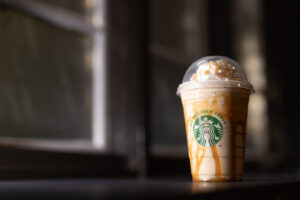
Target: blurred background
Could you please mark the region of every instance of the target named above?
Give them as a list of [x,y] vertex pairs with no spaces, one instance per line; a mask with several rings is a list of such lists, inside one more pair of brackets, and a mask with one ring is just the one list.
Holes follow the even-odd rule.
[[209,55],[222,55],[230,57],[239,62],[246,72],[256,91],[250,98],[248,118],[248,129],[245,168],[245,175],[260,174],[300,175],[300,150],[298,143],[300,136],[297,126],[300,119],[299,88],[297,71],[299,67],[297,55],[300,51],[299,47],[300,5],[299,1],[267,0],[188,0],[111,0],[0,0],[0,167],[1,177],[29,177],[83,176],[179,178],[189,180],[190,175],[182,106],[176,90],[190,64],[199,58]]

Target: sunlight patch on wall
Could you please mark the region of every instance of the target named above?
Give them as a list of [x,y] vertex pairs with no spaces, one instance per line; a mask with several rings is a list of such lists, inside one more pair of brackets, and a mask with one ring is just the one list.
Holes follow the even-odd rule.
[[249,159],[257,159],[263,161],[264,157],[267,153],[269,149],[268,127],[267,108],[267,103],[265,93],[266,84],[265,63],[263,49],[262,16],[262,6],[259,0],[248,1],[246,0],[234,0],[233,5],[233,14],[232,19],[234,27],[234,43],[235,41],[234,51],[238,61],[244,68],[247,74],[249,80],[253,85],[255,92],[250,98],[248,115],[247,146],[247,155]]

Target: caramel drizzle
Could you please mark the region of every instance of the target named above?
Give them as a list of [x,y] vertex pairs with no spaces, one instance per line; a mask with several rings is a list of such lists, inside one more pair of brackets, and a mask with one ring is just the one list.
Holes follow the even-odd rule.
[[205,155],[206,149],[205,147],[200,147],[202,146],[198,145],[197,152],[197,158],[199,158],[200,150],[202,153],[202,154],[196,166],[196,169],[197,177],[199,176],[200,168],[201,166]]
[[[196,146],[197,144],[197,148],[195,154],[195,156],[192,160],[191,158],[192,163],[191,164],[194,172],[197,177],[199,177],[200,172],[200,168],[203,162],[204,156],[205,158],[206,149],[205,147],[201,147],[200,145],[195,143]],[[215,175],[219,177],[223,176],[222,175],[222,171],[221,162],[219,155],[218,150],[216,146],[212,146],[211,149],[213,154],[213,158],[215,163]],[[200,155],[201,152],[201,157]],[[200,158],[199,160],[197,159]],[[193,145],[192,143],[191,145]]]
[[[221,160],[220,159],[217,147],[216,145],[212,146],[211,145],[211,149],[213,156],[215,164],[215,175],[221,177],[219,176],[223,176],[222,175]],[[217,98],[216,97],[216,93],[213,97],[213,101],[212,99],[210,106],[209,104],[210,108],[212,104],[215,103],[215,102]]]
[[215,163],[215,172],[216,176],[220,176],[218,177],[222,176],[222,172],[221,163],[217,147],[216,146],[217,145],[212,146],[211,148],[213,155],[213,156]]
[[[198,144],[196,140],[195,142],[194,136],[190,141],[188,137],[187,138],[187,139],[189,147],[189,154],[191,165],[191,169],[195,176],[198,178],[200,173],[200,168],[203,162],[206,152],[206,147],[203,147]],[[215,180],[217,180],[221,178],[222,176],[222,169],[220,157],[218,151],[216,144],[215,146],[210,147],[213,155],[213,157],[215,164],[215,175],[219,178]],[[216,100],[216,95],[215,95],[211,98],[213,98],[209,103],[210,108],[211,106]],[[186,130],[188,134],[187,135],[192,133],[189,133],[188,123],[190,120],[191,119],[186,119]],[[194,145],[197,145],[197,148],[195,152],[193,152],[194,148]],[[199,109],[196,107],[198,106],[194,107],[194,111]],[[193,157],[193,153],[195,153],[195,157]],[[185,112],[187,111],[184,108],[184,112]],[[200,158],[200,154],[202,152],[201,156]],[[186,117],[186,113],[185,114]]]

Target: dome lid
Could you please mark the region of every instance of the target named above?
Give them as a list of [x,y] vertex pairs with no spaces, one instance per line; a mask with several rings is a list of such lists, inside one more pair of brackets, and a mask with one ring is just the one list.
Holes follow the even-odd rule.
[[227,57],[223,56],[208,56],[199,59],[194,62],[188,69],[185,74],[182,83],[178,86],[177,94],[180,95],[180,91],[184,89],[190,88],[207,87],[236,87],[248,89],[254,92],[252,85],[250,84],[244,71],[237,62]]

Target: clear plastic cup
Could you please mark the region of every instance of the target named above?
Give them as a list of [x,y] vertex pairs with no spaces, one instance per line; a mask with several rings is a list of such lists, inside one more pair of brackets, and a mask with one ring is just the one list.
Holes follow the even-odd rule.
[[210,56],[199,59],[191,65],[184,76],[183,83],[179,85],[177,93],[181,98],[184,110],[185,123],[191,170],[193,181],[235,181],[242,180],[245,150],[246,132],[247,116],[249,96],[253,89],[252,85],[248,81],[246,75],[237,62],[229,58],[222,56]]

